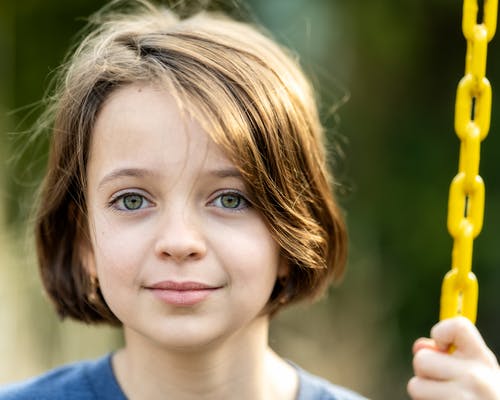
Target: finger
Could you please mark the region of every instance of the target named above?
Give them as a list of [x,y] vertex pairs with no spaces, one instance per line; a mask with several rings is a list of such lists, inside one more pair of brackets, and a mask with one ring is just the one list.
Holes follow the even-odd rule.
[[407,388],[408,393],[413,400],[432,400],[455,399],[461,398],[461,390],[456,384],[446,381],[434,381],[425,379],[418,377],[412,377],[408,383]]
[[441,350],[446,351],[452,344],[456,349],[456,355],[474,359],[487,360],[490,364],[492,355],[476,327],[467,319],[463,317],[455,317],[440,322],[433,327],[431,331],[431,336],[435,341],[437,347]]
[[414,343],[412,349],[413,354],[415,354],[420,350],[424,348],[428,348],[427,349],[439,351],[438,347],[433,339],[425,338],[418,338]]
[[443,381],[455,379],[460,376],[465,365],[462,365],[468,361],[454,358],[450,354],[436,350],[427,348],[421,348],[415,355],[413,359],[413,367],[416,376],[423,378],[440,381]]

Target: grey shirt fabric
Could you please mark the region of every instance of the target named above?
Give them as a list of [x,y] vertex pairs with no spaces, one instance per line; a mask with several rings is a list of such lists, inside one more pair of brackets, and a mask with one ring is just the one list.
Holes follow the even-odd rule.
[[[127,400],[117,381],[112,368],[111,359],[111,353],[101,358],[91,361],[84,361],[71,364],[58,368],[38,377],[25,381],[0,388],[0,400],[92,400],[96,399],[105,400]],[[294,365],[298,373],[299,379],[299,392],[296,400],[361,400],[365,398],[353,392],[313,375]]]

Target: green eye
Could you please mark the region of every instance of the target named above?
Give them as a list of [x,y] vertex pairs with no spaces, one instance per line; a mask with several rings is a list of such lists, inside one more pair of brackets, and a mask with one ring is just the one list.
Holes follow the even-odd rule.
[[223,210],[234,211],[241,211],[251,206],[250,205],[249,201],[241,194],[235,191],[230,192],[222,193],[217,196],[210,204],[214,206]]
[[122,198],[122,202],[125,209],[130,210],[137,210],[141,208],[143,204],[144,200],[143,196],[136,194],[128,194],[130,195],[126,195]]
[[234,209],[239,207],[243,199],[239,196],[234,194],[225,194],[220,197],[220,199],[221,205],[226,208],[230,208]]

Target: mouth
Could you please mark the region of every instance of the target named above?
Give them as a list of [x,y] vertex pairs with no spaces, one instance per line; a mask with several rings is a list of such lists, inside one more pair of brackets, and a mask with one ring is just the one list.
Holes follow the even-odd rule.
[[166,281],[161,281],[145,288],[152,293],[159,300],[170,305],[181,307],[193,306],[204,301],[215,292],[222,288],[218,286],[209,285],[204,283],[188,281],[184,282]]

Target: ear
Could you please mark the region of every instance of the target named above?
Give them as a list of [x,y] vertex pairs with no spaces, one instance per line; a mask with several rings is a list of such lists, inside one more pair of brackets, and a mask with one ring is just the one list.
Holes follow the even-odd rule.
[[73,241],[73,263],[77,263],[82,266],[84,273],[90,278],[97,278],[97,272],[96,270],[94,254],[88,227],[88,220],[85,215],[86,213],[81,205],[74,202],[71,202],[68,206],[68,218],[72,221],[74,221],[75,229],[75,235]]
[[279,265],[278,264],[277,277],[279,279],[284,279],[288,278],[290,271],[290,265],[288,260],[284,255],[280,254]]
[[89,238],[87,237],[85,238],[79,238],[77,244],[79,260],[83,268],[87,275],[91,278],[97,278],[97,273],[94,254],[93,248]]

